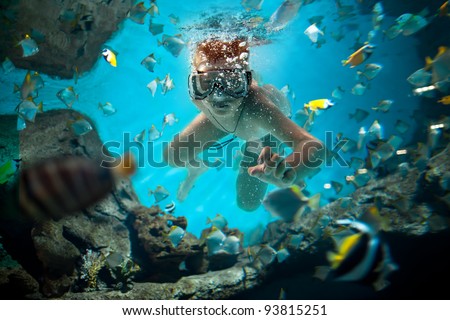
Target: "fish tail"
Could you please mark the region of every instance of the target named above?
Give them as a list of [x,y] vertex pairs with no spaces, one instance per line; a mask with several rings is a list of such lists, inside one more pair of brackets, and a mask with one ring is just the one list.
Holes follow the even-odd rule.
[[158,39],[157,41],[157,45],[158,47],[164,44]]
[[425,60],[425,65],[424,70],[426,70],[426,71],[430,69],[432,65],[433,61],[431,58],[432,57],[427,56]]
[[43,107],[43,102],[42,101],[38,104],[37,109],[39,113],[43,113],[44,112]]
[[119,177],[126,177],[130,176],[135,173],[137,167],[135,159],[132,153],[130,152],[126,152],[122,157],[120,162],[118,166],[114,167],[115,174],[116,172]]
[[342,60],[341,62],[343,66],[346,66],[349,62],[349,60]]

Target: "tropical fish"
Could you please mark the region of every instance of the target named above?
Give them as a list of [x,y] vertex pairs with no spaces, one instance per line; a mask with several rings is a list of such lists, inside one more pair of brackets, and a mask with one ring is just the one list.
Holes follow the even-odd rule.
[[285,0],[270,17],[269,21],[266,25],[266,29],[269,31],[279,31],[285,28],[288,24],[290,22],[295,18],[302,4],[302,0]]
[[61,90],[56,94],[57,96],[69,109],[72,108],[73,104],[78,98],[78,94],[76,94],[73,87],[71,86],[68,87]]
[[369,114],[370,113],[362,109],[358,108],[357,108],[353,114],[349,114],[349,118],[352,119],[354,118],[358,123],[364,120]]
[[361,169],[365,167],[365,161],[363,159],[356,157],[351,157],[350,162],[350,167],[355,170]]
[[407,123],[401,120],[397,120],[395,124],[395,130],[403,134],[409,129],[410,125]]
[[368,131],[369,134],[376,137],[378,139],[382,139],[382,128],[378,121],[379,120],[375,120],[369,128]]
[[331,187],[333,188],[336,193],[337,194],[338,194],[342,191],[343,187],[344,186],[340,183],[335,181],[330,181]]
[[368,86],[361,82],[359,82],[352,88],[351,92],[353,95],[357,95],[360,96],[364,94]]
[[66,214],[74,213],[92,205],[110,193],[113,189],[117,178],[132,175],[137,169],[132,155],[128,153],[124,155],[118,165],[110,168],[100,165],[91,158],[71,156],[47,159],[21,171],[18,186],[20,211],[33,220],[41,220],[48,217],[56,219]]
[[431,83],[432,76],[431,72],[426,71],[424,68],[422,68],[416,71],[407,78],[407,81],[412,85],[416,87],[421,87],[426,86]]
[[359,75],[364,76],[369,80],[371,80],[376,77],[381,70],[382,70],[382,66],[380,64],[372,63],[370,64],[366,64],[364,68],[364,71],[360,72],[358,72]]
[[382,100],[378,102],[377,106],[373,107],[372,106],[372,110],[379,111],[381,111],[385,113],[389,111],[394,101],[392,100]]
[[156,129],[155,124],[154,126],[153,123],[148,132],[148,137],[149,141],[154,141],[160,138],[163,135]]
[[226,239],[225,235],[222,231],[217,228],[213,226],[210,231],[205,240],[208,252],[208,255],[211,256],[216,254],[222,251],[223,246]]
[[283,248],[276,252],[276,258],[279,264],[280,263],[284,262],[287,259],[289,258],[290,254],[288,250],[289,249]]
[[144,5],[144,2],[139,2],[132,7],[128,13],[127,16],[129,18],[133,21],[139,24],[144,24],[145,17],[146,15],[149,11]]
[[161,82],[159,78],[156,78],[147,84],[147,88],[149,89],[152,94],[152,96],[153,98],[155,94],[159,83]]
[[161,135],[162,136],[164,130],[167,125],[171,126],[177,122],[180,121],[176,117],[174,113],[169,113],[171,114],[165,114],[163,118],[163,122],[162,126]]
[[309,24],[316,24],[316,26],[320,26],[322,22],[322,21],[325,17],[326,16],[319,15],[318,16],[314,16],[308,19]]
[[84,135],[93,130],[92,125],[85,119],[81,117],[74,121],[69,121],[71,127],[76,136],[80,136]]
[[301,187],[294,185],[288,188],[278,189],[268,193],[263,199],[262,203],[266,210],[275,215],[281,217],[285,221],[289,222],[294,220],[297,215],[302,213],[306,206],[310,208],[310,209],[315,210],[319,208],[320,197],[320,193],[308,198],[301,191]]
[[226,228],[228,224],[227,220],[222,215],[218,213],[213,219],[211,219],[208,217],[206,221],[206,224],[210,224],[220,230],[222,230]]
[[16,83],[14,86],[14,93],[19,92],[20,92],[20,97],[23,101],[29,97],[36,97],[38,94],[38,90],[44,87],[44,82],[39,73],[35,72],[32,74],[28,70],[20,88]]
[[222,250],[226,253],[230,255],[238,255],[240,252],[240,239],[234,235],[230,235],[228,236],[227,236],[223,243],[223,248]]
[[388,29],[383,31],[383,34],[390,40],[392,40],[399,36],[402,32],[402,26],[397,23],[393,23]]
[[2,68],[5,74],[7,74],[15,70],[15,67],[11,60],[7,57],[5,57],[5,59],[2,63]]
[[186,45],[182,38],[181,34],[176,34],[178,35],[171,36],[164,34],[162,37],[162,41],[158,41],[158,46],[162,46],[175,57],[178,57],[182,50]]
[[342,149],[343,152],[352,152],[356,150],[357,148],[357,142],[354,140],[346,137],[341,139],[344,143],[344,144],[341,149]]
[[102,51],[102,55],[104,58],[111,66],[116,67],[117,67],[117,53],[111,49],[109,48],[104,48]]
[[369,58],[373,52],[373,50],[375,46],[369,43],[365,43],[363,46],[350,55],[347,59],[342,61],[343,66],[350,64],[352,68],[360,64]]
[[106,102],[105,104],[99,103],[98,105],[98,109],[102,110],[104,115],[107,116],[109,116],[117,112],[116,111],[116,110],[110,102]]
[[354,221],[347,219],[336,220],[337,224],[348,228],[334,234],[331,238],[335,241],[336,252],[328,252],[327,257],[331,267],[318,267],[316,271],[315,276],[323,280],[331,278],[337,281],[355,281],[370,284],[372,284],[377,291],[386,287],[389,283],[386,279],[389,274],[399,268],[391,259],[388,246],[382,242],[378,235],[376,227],[368,224],[362,221]]
[[402,34],[405,36],[409,36],[415,33],[420,30],[428,24],[428,21],[423,17],[419,15],[414,15],[406,13],[402,15],[396,20],[399,25],[401,26]]
[[277,251],[270,246],[265,244],[264,244],[262,245],[261,245],[259,250],[256,255],[254,259],[261,262],[263,266],[267,266],[273,263],[277,257]]
[[160,92],[164,95],[169,91],[170,91],[175,88],[175,86],[171,77],[170,79],[170,74],[167,74],[164,79],[159,82],[162,86],[162,91]]
[[332,95],[333,98],[338,99],[340,100],[345,92],[344,88],[343,90],[339,85],[337,88],[333,90]]
[[149,31],[153,34],[151,35],[157,35],[162,33],[164,28],[164,25],[162,24],[153,23],[152,19],[150,19]]
[[16,45],[20,45],[22,48],[22,57],[27,57],[32,56],[38,53],[39,51],[38,45],[37,45],[36,41],[31,38],[28,34],[26,34],[24,39],[17,43],[19,44]]
[[320,110],[324,110],[329,108],[333,106],[334,104],[333,102],[328,99],[319,99],[310,101],[309,102],[304,104],[304,108],[307,108],[315,112]]
[[314,43],[318,43],[317,42],[319,35],[324,35],[323,31],[317,28],[316,24],[315,23],[311,25],[304,31],[304,34],[308,36],[310,40]]
[[14,166],[13,160],[9,160],[0,165],[0,185],[7,183],[14,175],[16,171],[16,166]]
[[178,17],[173,14],[171,14],[168,16],[171,23],[175,25],[179,23],[180,20],[179,17]]
[[439,8],[437,12],[437,14],[439,17],[450,16],[448,11],[448,7],[449,1],[445,1]]
[[145,139],[146,130],[145,129],[140,132],[140,133],[135,136],[133,140],[136,142],[143,144]]
[[154,67],[156,64],[156,63],[160,64],[161,60],[160,58],[158,59],[155,58],[154,53],[153,53],[149,55],[141,61],[141,65],[142,65],[148,70],[151,72],[154,72]]
[[448,81],[450,74],[450,50],[446,47],[442,46],[438,48],[438,52],[434,59],[432,59],[429,57],[426,58],[426,66],[423,68],[427,71],[431,69],[432,71],[432,83],[436,83],[442,81]]
[[186,231],[180,227],[178,226],[171,226],[169,233],[168,232],[167,237],[170,241],[174,248],[178,247],[186,233]]
[[160,185],[158,185],[156,189],[153,191],[151,190],[150,189],[148,194],[151,195],[153,194],[155,199],[155,203],[157,203],[167,198],[170,194],[168,190],[162,186]]
[[43,111],[43,104],[42,102],[37,105],[35,103],[32,99],[33,98],[28,98],[20,103],[16,108],[19,117],[23,119],[31,122],[34,123],[36,115],[38,112],[42,113]]
[[175,211],[176,207],[175,201],[174,203],[172,200],[172,202],[166,205],[164,211],[169,214],[173,213]]
[[364,127],[362,127],[359,129],[358,136],[357,148],[359,151],[362,147],[364,143],[366,138],[367,132]]
[[156,4],[156,0],[150,0],[150,9],[149,7],[148,12],[153,18],[157,13],[159,16],[160,12],[159,14],[159,9],[157,5]]
[[241,4],[244,8],[246,11],[257,10],[261,10],[262,2],[263,4],[264,0],[242,0],[241,3]]
[[445,105],[450,105],[450,95],[448,95],[444,97],[437,101],[439,103],[441,103]]

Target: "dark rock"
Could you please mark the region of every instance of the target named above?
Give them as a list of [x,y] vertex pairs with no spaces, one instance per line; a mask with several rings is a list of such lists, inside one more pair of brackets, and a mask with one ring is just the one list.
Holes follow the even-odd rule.
[[[43,0],[38,2],[23,0],[17,1],[2,1],[1,7],[3,15],[0,21],[0,60],[3,61],[8,56],[16,67],[38,71],[64,78],[71,78],[74,74],[75,66],[79,73],[89,71],[97,60],[103,45],[119,27],[119,26],[134,2],[130,0],[115,0],[106,2],[102,0],[80,1]],[[24,38],[25,34],[31,35],[37,42],[39,49],[38,53],[29,57],[22,57],[20,46],[16,46],[17,42]]]

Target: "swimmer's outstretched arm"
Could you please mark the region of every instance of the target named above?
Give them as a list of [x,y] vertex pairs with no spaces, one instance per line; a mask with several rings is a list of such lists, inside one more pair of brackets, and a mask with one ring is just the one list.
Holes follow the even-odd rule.
[[312,172],[324,163],[325,155],[325,147],[320,141],[285,116],[277,107],[270,103],[265,103],[259,110],[255,117],[258,125],[276,137],[281,141],[293,147],[293,152],[285,158],[275,153],[272,153],[270,147],[265,147],[261,152],[258,159],[258,165],[248,168],[248,173],[262,181],[276,185],[280,187],[287,187],[302,180]]
[[180,134],[176,135],[174,139],[164,151],[164,159],[171,167],[184,167],[188,169],[188,174],[185,180],[182,181],[178,189],[177,198],[180,202],[184,200],[194,185],[196,179],[209,168],[201,161],[196,157],[199,153],[208,148],[215,142],[225,136],[226,133],[217,129],[203,113],[200,113]]

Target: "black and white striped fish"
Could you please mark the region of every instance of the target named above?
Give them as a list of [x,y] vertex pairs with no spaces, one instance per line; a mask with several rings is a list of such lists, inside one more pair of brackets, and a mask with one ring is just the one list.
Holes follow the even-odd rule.
[[76,212],[92,205],[106,196],[114,187],[116,178],[131,175],[135,170],[135,164],[130,158],[132,154],[126,154],[120,164],[112,168],[103,167],[91,159],[82,157],[70,157],[49,159],[21,171],[18,183],[19,207],[24,215],[34,220],[39,220],[47,217],[58,219],[68,214]]
[[332,236],[336,246],[336,252],[329,252],[327,257],[331,267],[318,267],[315,276],[323,280],[327,278],[331,278],[338,281],[356,281],[364,283],[372,284],[376,290],[381,290],[389,284],[386,278],[390,273],[398,268],[397,266],[391,259],[388,246],[382,242],[374,228],[365,222],[346,219],[336,221],[338,225],[350,227],[348,229]]

